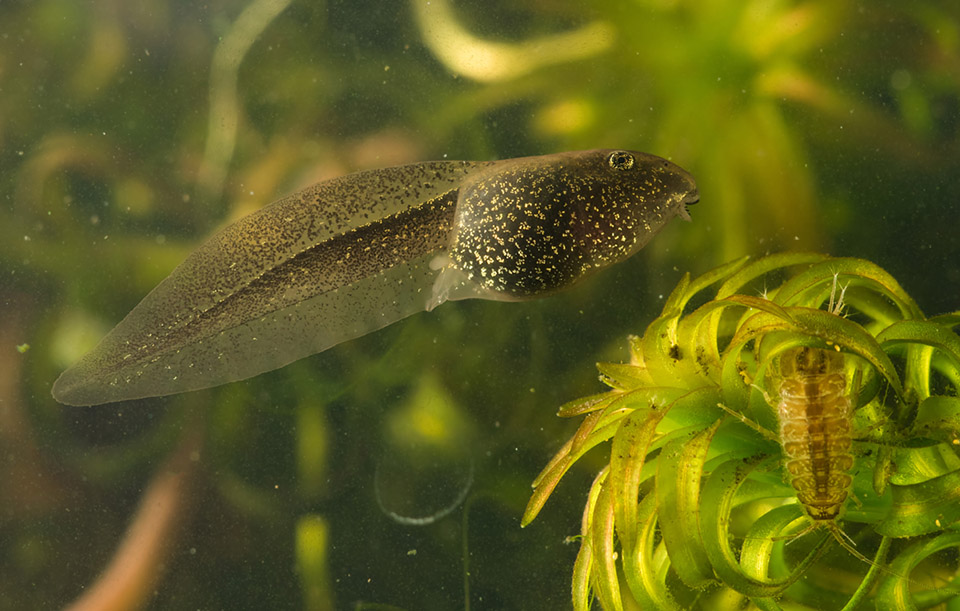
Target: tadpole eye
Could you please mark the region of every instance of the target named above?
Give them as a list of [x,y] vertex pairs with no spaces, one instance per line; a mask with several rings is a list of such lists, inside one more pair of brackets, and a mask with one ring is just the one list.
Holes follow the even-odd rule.
[[628,170],[634,167],[635,159],[631,153],[624,151],[615,151],[608,156],[608,162],[611,167],[616,170]]

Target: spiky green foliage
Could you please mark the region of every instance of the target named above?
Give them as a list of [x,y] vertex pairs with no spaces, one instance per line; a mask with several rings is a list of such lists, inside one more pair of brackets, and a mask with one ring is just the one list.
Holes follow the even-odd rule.
[[[612,390],[565,404],[558,415],[584,418],[578,430],[538,477],[522,523],[532,522],[566,471],[588,451],[609,441],[609,462],[594,480],[583,515],[581,548],[572,575],[574,608],[587,609],[595,596],[606,609],[622,609],[630,596],[644,609],[723,608],[744,597],[763,610],[798,604],[819,608],[852,608],[870,600],[880,608],[924,608],[956,597],[958,580],[953,579],[960,536],[960,335],[960,312],[928,318],[892,276],[867,260],[791,253],[729,263],[692,280],[685,275],[642,337],[630,337],[630,363],[599,365],[602,379]],[[775,435],[779,355],[798,345],[840,351],[844,356],[844,374],[854,407],[854,492],[839,523],[857,557],[837,544],[825,528],[793,538],[811,523],[781,473],[782,451]],[[844,306],[841,311],[832,303],[844,289]],[[709,300],[703,293],[716,285]]]

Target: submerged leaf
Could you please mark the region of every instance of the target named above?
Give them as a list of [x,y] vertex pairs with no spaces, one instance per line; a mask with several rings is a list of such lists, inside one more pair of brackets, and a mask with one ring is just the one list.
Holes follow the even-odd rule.
[[923,482],[907,485],[891,484],[893,503],[889,513],[881,523],[876,526],[877,532],[889,536],[900,537],[921,535],[942,530],[944,524],[955,524],[960,521],[960,469]]
[[641,481],[641,473],[651,443],[655,436],[657,426],[664,414],[664,410],[635,411],[623,420],[611,444],[610,468],[607,482],[613,494],[617,531],[622,547],[630,551],[636,543],[637,513],[637,502]]
[[[583,425],[538,478],[523,524],[531,521],[561,477],[588,450],[611,438],[609,464],[591,490],[583,523],[584,542],[574,571],[574,607],[588,608],[591,588],[605,609],[621,609],[619,572],[640,608],[678,609],[715,584],[744,596],[759,609],[778,609],[780,602],[805,605],[828,604],[851,609],[866,602],[882,574],[907,574],[908,567],[888,569],[883,566],[893,537],[914,537],[922,545],[940,532],[960,527],[960,360],[959,313],[927,319],[913,300],[887,272],[867,261],[806,253],[785,253],[750,262],[737,260],[695,279],[684,276],[642,338],[630,337],[631,363],[599,365],[604,380],[617,390],[565,404],[561,416],[584,415]],[[849,588],[800,579],[814,566],[833,559],[823,554],[832,543],[856,560],[849,575],[858,580]],[[947,600],[932,593],[910,593],[903,580],[888,578],[875,596],[879,608],[907,608],[921,600]],[[786,453],[779,435],[778,409],[790,399],[790,421],[804,429],[790,434],[810,451]],[[818,530],[822,536],[801,557],[786,552],[784,538]],[[877,554],[868,560],[845,535],[839,514],[847,508],[846,523],[864,522],[857,535]],[[824,479],[831,494],[843,494],[840,501],[826,500],[814,483],[796,484],[797,473]],[[716,296],[685,315],[690,299],[719,282]],[[839,433],[830,416],[857,430]],[[779,469],[785,458],[793,471],[784,481]],[[815,500],[836,508],[832,514],[813,504]],[[858,507],[845,507],[855,490]],[[784,378],[794,384],[787,395]]]
[[924,592],[911,592],[912,581],[909,576],[914,568],[934,554],[944,549],[960,547],[960,532],[948,532],[928,540],[921,540],[901,552],[890,564],[890,572],[880,585],[876,594],[877,608],[900,609],[906,610],[918,609],[917,599],[924,600],[923,609],[954,598],[960,593],[957,578],[952,582]]
[[700,588],[713,581],[714,577],[700,534],[699,514],[701,482],[705,462],[712,438],[723,421],[718,419],[715,424],[692,438],[679,438],[666,445],[661,453],[656,481],[656,495],[658,505],[663,514],[660,520],[661,532],[674,569],[682,581],[691,588]]

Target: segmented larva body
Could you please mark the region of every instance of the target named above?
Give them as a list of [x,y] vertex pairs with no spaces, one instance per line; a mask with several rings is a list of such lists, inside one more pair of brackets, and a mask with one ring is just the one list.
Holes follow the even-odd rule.
[[802,347],[786,351],[781,357],[778,413],[780,442],[785,455],[785,466],[798,499],[815,525],[834,524],[851,490],[852,478],[849,472],[855,462],[851,452],[852,408],[846,389],[843,355],[838,352],[814,348]]

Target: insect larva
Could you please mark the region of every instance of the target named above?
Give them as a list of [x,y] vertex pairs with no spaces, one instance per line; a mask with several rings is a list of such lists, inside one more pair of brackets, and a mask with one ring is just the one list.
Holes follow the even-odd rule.
[[852,451],[853,406],[846,392],[846,377],[844,371],[844,355],[840,352],[819,348],[801,347],[786,350],[780,358],[780,399],[777,405],[779,425],[779,441],[784,454],[784,465],[797,498],[811,522],[808,527],[793,535],[798,537],[818,529],[825,529],[841,546],[858,559],[873,566],[874,562],[858,551],[852,541],[839,526],[838,519],[851,492],[853,480],[850,472],[854,464]]
[[844,357],[841,353],[817,348],[801,347],[788,350],[781,356],[778,412],[780,441],[785,457],[785,466],[798,499],[813,523],[813,529],[827,523],[834,525],[850,493],[852,478],[849,472],[855,462],[852,453],[852,413],[851,402],[845,391]]
[[[844,356],[841,352],[809,347],[787,349],[779,358],[779,400],[776,405],[779,424],[778,435],[723,405],[718,406],[769,438],[774,438],[780,443],[784,456],[784,465],[790,478],[790,484],[811,523],[808,527],[789,537],[796,538],[820,528],[826,529],[839,544],[857,558],[869,564],[875,564],[860,553],[839,526],[837,521],[850,494],[853,480],[850,471],[854,464],[852,450],[853,406],[846,392],[846,378],[844,370]],[[771,397],[764,392],[768,402],[773,404]]]
[[[780,356],[777,371],[779,400],[775,401],[765,390],[756,385],[769,404],[777,409],[779,429],[777,434],[722,404],[717,405],[769,439],[776,439],[781,446],[789,482],[810,523],[807,527],[784,538],[794,539],[819,529],[827,530],[830,536],[854,557],[885,572],[899,576],[860,553],[853,542],[840,527],[839,520],[847,500],[851,495],[853,480],[851,473],[855,462],[852,450],[854,405],[847,393],[846,356],[838,350],[809,347],[796,347],[785,350]],[[840,316],[844,305],[845,286],[838,291],[838,274],[834,275],[827,312]]]

